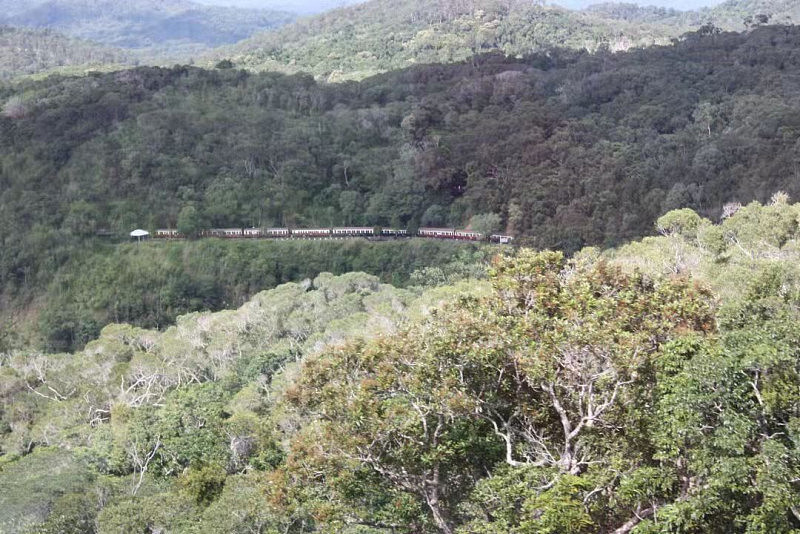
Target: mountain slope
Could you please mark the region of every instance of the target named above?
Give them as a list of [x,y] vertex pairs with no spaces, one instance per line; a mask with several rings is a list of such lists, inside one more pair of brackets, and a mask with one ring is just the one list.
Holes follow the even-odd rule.
[[45,71],[69,71],[75,69],[100,68],[116,64],[124,64],[133,61],[131,55],[121,50],[67,37],[51,30],[35,30],[5,27],[0,26],[0,79],[6,79],[25,74],[33,74]]
[[687,32],[694,31],[709,23],[721,29],[739,31],[769,22],[773,24],[791,24],[793,20],[800,20],[800,4],[791,0],[730,0],[713,8],[690,11],[640,6],[628,3],[603,3],[578,11],[521,0],[402,0],[373,0],[303,19],[274,31],[261,33],[231,47],[224,47],[211,53],[208,63],[230,58],[237,66],[253,70],[272,70],[284,72],[308,72],[318,78],[333,81],[362,79],[371,75],[422,63],[446,63],[466,60],[476,54],[497,50],[512,57],[556,47],[593,51],[605,47],[615,51],[657,44],[665,44]]
[[408,0],[399,3],[392,0],[373,0],[366,3],[336,10],[299,21],[277,31],[262,33],[233,47],[215,52],[213,58],[230,57],[238,66],[258,70],[302,71],[333,80],[358,79],[377,73],[406,67],[413,64],[462,61],[478,53],[499,50],[509,55],[525,54],[553,47],[563,47],[593,50],[605,45],[614,50],[668,42],[669,32],[660,27],[639,22],[632,24],[600,19],[590,14],[537,5],[523,0],[438,0],[434,1]]
[[652,23],[684,29],[695,28],[703,24],[709,23],[724,30],[740,31],[751,27],[768,23],[775,24],[795,24],[800,22],[800,4],[792,0],[728,0],[713,7],[686,11],[627,3],[600,3],[587,7],[584,11],[604,18],[631,22]]
[[[693,34],[673,45],[614,54],[553,51],[517,60],[491,53],[460,64],[420,66],[348,84],[319,84],[308,75],[254,74],[233,69],[147,68],[81,78],[55,78],[0,87],[0,278],[7,309],[25,309],[31,300],[46,293],[70,295],[52,274],[86,255],[97,231],[108,230],[123,235],[138,227],[174,226],[185,209],[210,226],[322,225],[416,226],[443,224],[466,228],[475,216],[496,216],[504,230],[535,246],[575,250],[586,244],[614,243],[649,232],[653,220],[666,210],[686,206],[717,219],[725,203],[768,199],[777,189],[800,197],[798,146],[800,142],[800,27],[763,27],[748,33]],[[201,302],[219,300],[218,286],[177,286],[154,301],[160,305],[198,294]],[[84,323],[69,314],[52,314],[50,325],[67,324],[66,333]],[[103,287],[115,289],[116,268],[99,269]],[[87,291],[88,310],[97,295]]]
[[662,24],[664,25],[686,27],[694,25],[700,25],[704,19],[702,10],[696,11],[682,11],[674,9],[650,6],[644,6],[633,3],[607,2],[590,5],[582,11],[605,19],[620,20],[630,22]]
[[762,20],[761,25],[768,21],[772,24],[800,24],[800,4],[794,0],[727,0],[727,1],[709,10],[703,10],[717,26],[727,29],[739,29],[754,23],[759,23],[758,16],[762,15],[768,18]]
[[200,3],[205,4],[234,6],[244,8],[255,8],[281,10],[301,14],[310,14],[319,13],[347,5],[363,2],[363,0],[315,0],[311,1],[307,0],[194,0]]
[[245,38],[257,31],[275,27],[290,21],[294,16],[287,12],[207,6],[184,0],[137,0],[133,2],[118,2],[111,0],[47,0],[33,3],[23,8],[18,5],[0,14],[0,23],[21,27],[55,29],[71,36],[125,48],[172,47],[206,47],[235,42]]

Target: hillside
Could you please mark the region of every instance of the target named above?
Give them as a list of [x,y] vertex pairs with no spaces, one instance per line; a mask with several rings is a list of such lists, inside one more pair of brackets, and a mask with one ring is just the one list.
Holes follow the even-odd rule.
[[257,31],[276,27],[291,21],[295,16],[287,12],[201,5],[185,0],[141,0],[121,2],[109,0],[40,0],[22,5],[18,2],[0,2],[0,23],[16,27],[53,29],[70,36],[120,48],[149,49],[160,52],[191,53],[206,48],[239,41],[248,37]]
[[[800,24],[800,5],[793,0],[728,0],[709,10],[712,19],[717,26],[727,29],[740,29],[747,25],[768,23],[773,24]],[[758,14],[768,17],[759,21]]]
[[12,533],[119,532],[417,534],[557,533],[585,534],[768,534],[800,529],[800,420],[800,206],[779,192],[767,202],[731,207],[723,223],[715,224],[686,209],[668,212],[655,223],[661,235],[612,250],[585,249],[570,260],[557,252],[522,249],[494,259],[488,279],[425,290],[399,290],[363,273],[321,276],[260,293],[234,311],[187,314],[163,332],[111,324],[82,351],[74,354],[0,353],[0,531]]
[[[799,197],[797,144],[800,139],[800,87],[795,73],[800,63],[800,27],[766,27],[748,33],[695,34],[670,47],[592,55],[560,50],[516,60],[490,54],[456,65],[420,66],[351,84],[321,85],[308,76],[249,73],[232,69],[146,68],[82,78],[56,78],[0,86],[0,247],[0,279],[7,310],[28,310],[43,294],[65,294],[63,286],[51,286],[55,272],[85,254],[98,232],[125,236],[132,228],[174,226],[184,210],[206,227],[355,225],[405,227],[445,224],[464,228],[477,216],[497,217],[502,230],[531,245],[573,251],[587,244],[612,244],[646,234],[655,218],[674,207],[691,207],[716,220],[727,202],[766,200],[777,189]],[[200,285],[191,290],[203,303],[208,287]]]
[[364,3],[338,9],[300,20],[274,31],[263,32],[235,45],[211,52],[206,61],[210,63],[229,58],[239,67],[257,71],[306,72],[328,81],[359,80],[378,73],[405,68],[414,64],[463,62],[476,54],[498,51],[510,56],[525,55],[555,47],[593,51],[605,47],[615,51],[666,43],[706,24],[725,30],[740,31],[764,24],[792,24],[800,19],[800,6],[791,0],[729,0],[713,8],[685,11],[626,3],[599,3],[582,10],[573,10],[522,0],[437,0],[433,2],[418,0],[371,0]]
[[786,25],[797,24],[800,19],[800,5],[792,0],[727,0],[714,7],[685,11],[626,3],[600,3],[589,6],[585,11],[603,18],[633,22],[650,23],[675,27],[681,29],[696,28],[703,24],[710,23],[723,30],[739,31],[768,23]]
[[685,11],[660,7],[639,5],[634,3],[607,2],[593,4],[582,10],[602,18],[632,22],[647,23],[672,26],[677,26],[681,28],[696,27],[708,20],[707,10]]
[[391,0],[373,0],[303,19],[276,31],[262,33],[232,47],[215,51],[212,57],[216,60],[228,57],[241,68],[290,72],[308,72],[319,78],[335,81],[364,78],[377,73],[404,68],[414,64],[448,63],[466,60],[474,55],[494,50],[513,56],[559,47],[594,50],[604,46],[617,50],[668,42],[674,31],[639,20],[633,23],[602,19],[591,14],[554,7],[546,7],[524,0],[461,1],[445,0],[428,1],[408,0],[399,3]]
[[34,74],[47,71],[72,72],[79,72],[94,68],[98,69],[116,65],[127,64],[133,61],[131,55],[121,50],[67,37],[51,30],[34,30],[4,27],[0,26],[0,79],[9,79],[19,75]]
[[227,5],[246,8],[264,8],[287,11],[294,13],[303,14],[319,13],[347,5],[361,2],[362,0],[262,0],[196,0],[198,3],[220,5]]
[[[98,438],[95,459],[107,462],[109,490],[124,508],[129,459],[105,457],[101,450],[108,445],[115,449],[113,456],[146,444],[136,429],[119,427],[117,418],[136,418],[165,401],[176,417],[203,417],[204,423],[191,432],[198,440],[194,446],[178,434],[166,439],[179,448],[199,446],[198,450],[183,450],[197,461],[227,456],[227,433],[241,434],[244,444],[237,469],[244,469],[251,460],[265,467],[281,462],[280,437],[259,420],[266,406],[258,398],[274,375],[307,353],[342,340],[371,337],[390,332],[410,317],[425,315],[429,308],[463,295],[481,294],[481,285],[413,293],[380,283],[378,279],[358,272],[337,277],[324,273],[311,281],[288,284],[256,295],[237,310],[187,315],[164,332],[149,331],[124,325],[111,325],[80,354],[15,356],[0,352],[0,491],[0,532],[15,533],[42,522],[68,493],[90,489],[96,483],[104,484],[86,463],[95,453],[83,448],[85,439]],[[41,367],[51,388],[71,396],[80,382],[81,398],[50,406],[47,398],[34,395],[30,420],[15,410],[27,402],[27,394],[16,389],[29,379],[23,366]],[[38,450],[41,426],[54,424],[64,432],[51,450]],[[138,520],[121,510],[100,528],[128,532],[140,530],[128,522]],[[78,420],[63,411],[59,417],[50,408],[88,410],[95,422]],[[143,479],[131,486],[132,496],[152,494],[152,489]],[[232,394],[239,398],[228,422],[219,421]],[[73,511],[66,512],[63,518],[51,517],[62,526],[50,526],[53,532],[65,532]],[[73,444],[90,455],[80,458],[65,449],[74,437]],[[204,528],[227,529],[229,518],[220,518]],[[144,375],[157,381],[145,386],[137,380]],[[112,409],[118,434],[110,435]],[[96,516],[94,504],[83,511]],[[127,523],[123,528],[113,526],[118,520]],[[142,465],[139,470],[143,477],[149,469]],[[108,398],[109,388],[119,391]],[[39,469],[46,466],[47,478]],[[20,453],[26,456],[14,463]]]

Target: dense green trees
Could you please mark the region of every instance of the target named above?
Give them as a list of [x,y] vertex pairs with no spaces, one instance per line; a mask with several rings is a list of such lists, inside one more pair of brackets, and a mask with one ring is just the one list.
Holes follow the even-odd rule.
[[231,531],[230,513],[244,530],[261,523],[270,525],[282,522],[278,503],[269,504],[270,479],[280,476],[272,471],[283,464],[286,453],[281,444],[282,430],[273,423],[273,376],[319,346],[392,331],[405,318],[426,314],[428,309],[461,294],[481,293],[481,285],[413,292],[382,285],[375,277],[354,273],[339,277],[326,274],[304,284],[288,284],[258,295],[238,310],[211,314],[196,314],[181,318],[176,326],[162,333],[120,325],[110,326],[80,354],[59,356],[2,355],[0,399],[0,483],[1,529],[15,533],[31,523],[40,524],[40,532],[79,531],[86,523],[107,533],[156,527],[207,532],[206,524],[218,532]]
[[387,0],[374,0],[299,20],[275,31],[263,32],[235,45],[212,51],[211,58],[230,58],[240,67],[259,71],[306,72],[328,81],[360,80],[379,73],[405,68],[415,64],[448,63],[463,61],[477,54],[499,51],[511,57],[558,47],[593,51],[603,47],[621,50],[636,46],[668,43],[670,38],[701,25],[687,20],[685,24],[664,24],[660,21],[638,20],[634,23],[604,17],[602,12],[582,12],[520,0],[471,0],[455,2],[448,0],[391,2]]
[[[498,260],[493,273],[494,296],[486,301],[467,301],[390,340],[367,347],[357,345],[307,360],[287,399],[316,423],[297,437],[317,444],[316,461],[331,466],[354,462],[374,472],[390,490],[412,495],[429,508],[433,522],[441,532],[453,532],[457,524],[473,516],[469,532],[559,532],[608,531],[649,511],[635,503],[616,505],[619,481],[655,465],[642,456],[649,414],[641,409],[649,397],[662,344],[675,337],[711,331],[716,327],[703,291],[679,280],[656,285],[640,276],[627,276],[604,264],[566,263],[560,254],[523,252],[517,258]],[[457,505],[487,470],[502,463],[533,481],[526,494],[510,501],[488,498],[479,491],[467,514],[460,514]],[[495,491],[508,492],[496,478],[492,483]],[[351,512],[347,494],[339,496]],[[525,511],[510,515],[505,507]],[[307,447],[299,446],[300,454],[307,455]]]
[[657,44],[665,44],[689,31],[728,30],[741,31],[768,24],[794,24],[800,16],[800,8],[791,0],[728,0],[715,7],[689,11],[640,6],[630,3],[609,3],[594,5],[582,11],[571,11],[554,5],[516,0],[464,0],[456,2],[449,0],[405,0],[401,2],[371,1],[300,20],[274,31],[265,32],[232,46],[213,51],[207,64],[222,58],[230,58],[241,67],[259,71],[308,72],[326,81],[361,80],[375,74],[405,68],[414,64],[449,63],[466,60],[474,55],[494,51],[513,57],[554,48],[563,48],[592,51],[605,50],[619,51]]
[[[368,272],[398,286],[416,285],[427,286],[451,283],[466,276],[479,277],[493,251],[491,246],[418,240],[399,242],[372,243],[365,241],[283,241],[279,242],[249,241],[229,242],[205,239],[194,242],[147,243],[100,247],[75,258],[53,274],[40,308],[36,325],[19,325],[21,332],[29,335],[28,341],[52,351],[74,350],[95,337],[103,326],[111,322],[126,322],[150,328],[162,328],[174,322],[176,316],[192,311],[217,310],[240,305],[259,291],[292,281],[313,278],[323,271],[341,274],[352,271]],[[425,270],[436,269],[436,274]]]
[[185,315],[163,333],[114,324],[75,355],[6,354],[0,367],[0,488],[27,488],[26,492],[0,491],[3,530],[49,532],[166,530],[184,532],[438,532],[463,534],[536,533],[790,533],[800,528],[800,453],[796,442],[800,409],[800,207],[779,193],[768,203],[742,206],[717,225],[684,208],[658,219],[661,235],[606,252],[586,248],[570,260],[560,253],[524,249],[495,258],[488,283],[470,281],[420,292],[392,288],[365,274],[323,275],[305,284],[287,284],[260,294],[236,311]]
[[[574,251],[586,244],[611,244],[650,232],[653,220],[672,208],[690,207],[706,218],[717,219],[726,203],[764,201],[778,188],[797,196],[798,117],[793,66],[798,63],[798,31],[791,27],[767,27],[744,34],[691,35],[673,46],[613,54],[555,51],[522,59],[485,55],[455,66],[421,66],[355,83],[320,85],[309,76],[253,75],[234,69],[140,69],[82,78],[58,78],[0,86],[4,112],[0,117],[0,279],[4,295],[19,309],[44,293],[54,272],[98,245],[87,235],[106,230],[125,236],[132,228],[174,227],[183,208],[194,206],[203,224],[231,226],[316,225],[418,226],[424,222],[466,227],[475,215],[497,214],[501,231],[512,232],[529,244]],[[218,289],[206,293],[202,285],[185,284],[168,292],[207,303],[220,301]]]

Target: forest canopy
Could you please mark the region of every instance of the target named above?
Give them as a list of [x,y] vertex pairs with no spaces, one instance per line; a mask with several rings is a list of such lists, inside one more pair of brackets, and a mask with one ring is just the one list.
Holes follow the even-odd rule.
[[800,410],[800,206],[779,192],[768,202],[733,207],[718,225],[687,209],[669,211],[654,224],[662,234],[612,250],[585,249],[569,259],[559,252],[519,249],[494,258],[488,281],[469,280],[438,288],[401,290],[363,274],[330,275],[260,293],[237,310],[186,315],[163,333],[115,324],[76,354],[5,353],[0,368],[0,529],[13,532],[249,531],[268,532],[521,534],[546,533],[776,533],[800,529],[798,425]]
[[372,75],[418,64],[459,62],[478,54],[495,51],[515,58],[554,48],[595,51],[603,49],[618,51],[669,43],[687,32],[712,30],[743,31],[767,24],[790,25],[800,19],[800,7],[792,0],[728,0],[712,8],[684,11],[625,3],[600,3],[579,11],[527,0],[372,0],[300,20],[275,30],[260,33],[235,45],[212,51],[209,56],[215,60],[226,57],[244,68],[260,71],[305,72],[327,81],[360,80]]

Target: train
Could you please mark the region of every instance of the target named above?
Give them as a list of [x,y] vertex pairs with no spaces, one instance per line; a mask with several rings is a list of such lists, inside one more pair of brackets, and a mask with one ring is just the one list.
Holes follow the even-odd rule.
[[[309,239],[361,238],[403,238],[416,236],[426,238],[471,241],[478,241],[487,240],[494,243],[505,244],[511,244],[515,238],[509,235],[493,234],[487,237],[478,232],[451,228],[420,228],[415,234],[403,229],[364,227],[343,227],[321,228],[212,228],[200,232],[199,237],[211,237],[229,239],[257,239],[270,238],[277,239],[286,238]],[[152,236],[157,239],[181,239],[186,237],[176,229],[157,229]]]

